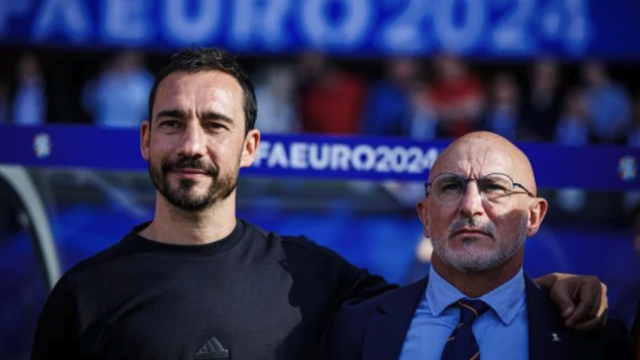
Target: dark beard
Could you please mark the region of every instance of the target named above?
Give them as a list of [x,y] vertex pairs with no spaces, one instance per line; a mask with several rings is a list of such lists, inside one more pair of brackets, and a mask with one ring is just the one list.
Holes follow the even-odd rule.
[[[171,161],[167,159],[162,160],[159,168],[149,161],[149,173],[153,183],[159,192],[173,205],[180,209],[191,212],[198,212],[209,208],[218,202],[227,198],[231,195],[236,188],[237,184],[237,172],[218,178],[219,172],[218,167],[211,163],[206,163],[199,158],[191,157],[182,157],[175,161]],[[206,172],[206,175],[212,178],[211,183],[206,193],[200,196],[194,196],[191,192],[195,182],[189,179],[181,179],[177,188],[172,188],[168,180],[168,174],[172,171],[185,168],[198,169]]]

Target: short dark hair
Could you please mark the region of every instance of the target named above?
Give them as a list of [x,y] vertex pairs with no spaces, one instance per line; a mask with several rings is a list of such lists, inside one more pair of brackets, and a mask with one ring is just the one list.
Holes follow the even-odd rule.
[[238,82],[243,90],[244,98],[245,134],[250,130],[254,128],[257,115],[257,103],[253,84],[236,59],[230,55],[225,50],[218,48],[206,48],[191,48],[185,49],[173,55],[170,63],[161,69],[157,74],[149,96],[149,121],[152,121],[152,113],[156,95],[157,89],[162,80],[172,73],[177,72],[197,73],[207,71],[217,71],[225,73],[234,77]]

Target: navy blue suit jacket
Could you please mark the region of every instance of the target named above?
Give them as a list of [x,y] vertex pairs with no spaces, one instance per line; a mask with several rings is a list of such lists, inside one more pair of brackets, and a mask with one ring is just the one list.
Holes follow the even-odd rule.
[[[328,360],[395,360],[400,356],[403,344],[415,311],[426,288],[428,281],[428,276],[419,281],[365,301],[357,302],[353,301],[345,303],[337,313],[328,329],[325,339],[325,346],[321,358]],[[595,332],[583,332],[571,331],[564,326],[564,322],[558,309],[551,301],[547,291],[539,287],[529,278],[525,276],[529,333],[529,359],[534,360],[579,359],[629,359],[630,355],[628,339],[624,325],[621,321],[610,319],[605,329]],[[552,341],[551,333],[558,333],[561,342]]]

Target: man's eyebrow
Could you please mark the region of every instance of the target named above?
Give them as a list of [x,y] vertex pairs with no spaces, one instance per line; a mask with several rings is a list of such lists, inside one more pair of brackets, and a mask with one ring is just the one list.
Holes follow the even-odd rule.
[[225,115],[215,111],[207,111],[202,113],[202,116],[201,116],[203,120],[217,120],[225,122],[231,125],[234,125],[234,121],[229,117]]
[[[159,112],[156,116],[156,118],[169,118],[183,120],[187,119],[188,115],[185,111],[178,109],[167,109]],[[207,111],[202,113],[201,118],[204,120],[216,120],[228,123],[228,124],[233,125],[234,121],[229,117],[221,113],[214,111]]]
[[171,118],[178,119],[182,120],[187,118],[187,113],[184,111],[177,109],[170,109],[166,110],[163,110],[159,112],[156,116],[156,118]]

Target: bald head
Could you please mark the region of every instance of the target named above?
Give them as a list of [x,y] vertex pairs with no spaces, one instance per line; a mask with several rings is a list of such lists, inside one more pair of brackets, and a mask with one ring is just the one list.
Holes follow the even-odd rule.
[[533,193],[538,193],[532,167],[528,158],[524,153],[508,140],[496,134],[488,132],[473,132],[458,139],[448,146],[438,157],[431,170],[429,180],[440,173],[447,172],[455,173],[467,177],[481,177],[490,173],[503,173],[508,175],[517,182],[521,183]]

